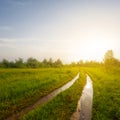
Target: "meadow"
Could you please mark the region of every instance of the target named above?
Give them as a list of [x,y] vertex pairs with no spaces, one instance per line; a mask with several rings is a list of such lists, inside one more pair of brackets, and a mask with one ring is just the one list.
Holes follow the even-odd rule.
[[111,67],[107,68],[103,67],[96,67],[92,68],[81,68],[89,74],[93,81],[93,87],[94,91],[93,102],[92,119],[95,120],[120,120],[120,68],[118,67]]
[[5,119],[11,115],[20,111],[28,106],[32,105],[34,103],[42,97],[46,95],[52,91],[66,83],[72,79],[78,72],[78,68],[42,68],[40,69],[0,69],[0,118],[1,120]]
[[78,99],[79,100],[83,87],[85,84],[86,79],[85,77],[85,73],[87,73],[91,78],[93,82],[93,87],[94,91],[93,102],[92,116],[92,120],[120,120],[120,76],[120,68],[116,67],[107,68],[107,69],[104,67],[82,67],[80,70],[80,79],[76,81],[74,85],[67,90],[61,93],[55,98],[51,101],[39,108],[30,112],[24,116],[21,120],[30,120],[34,119],[39,120],[39,119],[43,120],[47,120],[48,118],[51,120],[69,120],[71,116],[74,112],[76,109]]
[[31,111],[23,116],[20,120],[47,120],[49,117],[49,120],[69,120],[72,115],[75,111],[77,106],[77,103],[81,95],[84,86],[86,82],[86,73],[90,76],[93,82],[93,86],[94,94],[93,99],[92,120],[120,120],[120,68],[118,67],[114,67],[106,68],[103,66],[98,66],[94,67],[70,67],[52,68],[30,69],[0,69],[0,119],[2,120],[8,117],[14,113],[16,113],[29,106],[33,104],[38,100],[52,91],[68,82],[69,81],[78,73],[79,70],[80,74],[80,78],[68,89],[58,95],[50,101],[37,107],[36,109]]
[[78,100],[79,100],[84,86],[86,82],[86,76],[84,72],[82,71],[80,71],[80,78],[69,88],[58,95],[54,98],[53,99],[53,100],[34,110],[30,112],[21,118],[21,120],[34,120],[32,119],[39,120],[48,120],[46,119],[53,120],[70,120],[70,119],[72,115],[75,111],[77,107]]

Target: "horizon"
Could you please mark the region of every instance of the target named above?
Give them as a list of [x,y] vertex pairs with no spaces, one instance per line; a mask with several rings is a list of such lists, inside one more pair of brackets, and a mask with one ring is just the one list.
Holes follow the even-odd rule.
[[113,53],[113,58],[119,61],[120,63],[120,59],[116,58],[114,55],[114,54],[113,50],[110,50],[106,51],[106,53],[104,55],[103,59],[100,61],[95,60],[91,59],[92,60],[88,59],[90,60],[85,60],[81,59],[77,61],[68,61],[66,62],[64,61],[60,58],[53,59],[52,57],[48,58],[38,59],[34,57],[32,57],[32,56],[25,59],[20,57],[19,58],[11,59],[12,60],[4,58],[0,60],[0,62],[4,62],[2,61],[7,60],[9,62],[15,62],[19,60],[22,60],[24,64],[26,61],[27,63],[27,60],[32,58],[33,59],[37,60],[39,62],[43,62],[44,60],[51,61],[51,59],[53,63],[57,61],[58,60],[59,60],[64,64],[68,64],[75,63],[76,64],[82,61],[84,63],[90,62],[99,63],[104,63],[105,55],[108,51],[112,51],[113,52],[112,55]]
[[102,61],[104,57],[105,52],[108,50],[113,50],[115,58],[120,59],[120,53],[119,55],[120,47],[120,37],[119,33],[120,29],[120,1],[116,0],[108,0],[94,1],[84,0],[77,1],[69,0],[69,2],[65,0],[57,0],[59,1],[53,0],[49,1],[39,0],[34,1],[32,0],[1,0],[0,3],[0,61],[3,59],[14,60],[18,58],[22,58],[25,60],[30,57],[36,58],[41,61],[45,58],[47,59],[51,58],[55,60],[59,58],[65,63],[69,63],[73,61],[80,61],[78,60],[88,61],[92,60],[97,61]]

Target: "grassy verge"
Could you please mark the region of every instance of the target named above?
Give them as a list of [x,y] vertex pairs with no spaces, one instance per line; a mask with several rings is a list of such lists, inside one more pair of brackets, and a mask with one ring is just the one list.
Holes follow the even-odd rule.
[[78,68],[47,68],[43,69],[0,69],[0,119],[2,120],[6,118],[10,115],[14,113],[16,113],[21,110],[37,101],[39,98],[46,95],[50,92],[66,83],[70,80],[77,74],[78,70]]
[[37,109],[30,112],[21,119],[24,120],[34,120],[32,119],[39,120],[49,120],[47,119],[52,120],[69,120],[71,116],[76,109],[77,105],[77,103],[81,95],[82,90],[85,84],[86,78],[85,79],[85,75],[82,71],[80,74],[80,79],[77,80],[70,88],[65,91],[61,93],[51,101],[46,104],[45,104],[42,106],[37,108]]
[[92,119],[95,120],[120,120],[120,68],[114,68],[106,69],[102,67],[97,67],[99,68],[84,68],[84,69],[91,77],[93,81],[94,93],[93,105],[93,109],[92,114],[93,112]]

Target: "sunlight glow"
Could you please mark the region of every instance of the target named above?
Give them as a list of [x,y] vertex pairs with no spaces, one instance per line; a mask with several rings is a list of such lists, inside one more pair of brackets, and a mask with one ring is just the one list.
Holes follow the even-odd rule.
[[[91,33],[85,36],[83,36],[83,40],[79,40],[76,42],[76,46],[71,48],[70,50],[71,54],[71,58],[70,59],[75,61],[79,61],[80,59],[87,60],[94,60],[99,61],[103,60],[104,54],[108,49],[115,49],[113,48],[113,44],[114,44],[112,40],[107,36],[102,35],[102,33],[99,33],[99,30],[97,34],[97,32],[89,32]],[[73,44],[75,43],[71,43],[71,47],[72,45]],[[78,39],[77,37],[76,39]]]
[[[21,2],[25,5],[18,4],[10,5],[6,2],[0,2],[0,9],[1,7],[0,16],[1,20],[0,31],[0,60],[7,58],[10,60],[16,59],[20,57],[25,59],[31,56],[40,60],[46,59],[53,58],[54,60],[58,58],[62,59],[64,63],[77,62],[80,60],[87,61],[93,60],[96,61],[102,61],[104,57],[105,52],[108,50],[113,50],[116,58],[120,58],[119,50],[120,50],[120,8],[120,2],[111,2],[111,3],[107,1],[106,4],[102,1],[96,1],[92,2],[88,0],[87,2],[79,1],[80,2],[69,1],[71,2],[63,1],[57,1],[52,0],[51,2],[47,2],[39,1],[35,2],[30,0],[29,2]],[[11,14],[7,13],[11,12]]]

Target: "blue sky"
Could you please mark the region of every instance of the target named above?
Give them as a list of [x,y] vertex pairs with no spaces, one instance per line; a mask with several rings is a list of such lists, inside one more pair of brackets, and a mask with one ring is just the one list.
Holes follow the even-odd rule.
[[61,58],[64,62],[77,61],[81,59],[86,60],[102,60],[105,52],[109,49],[113,50],[116,57],[120,59],[120,55],[119,53],[120,49],[119,45],[120,43],[120,37],[119,33],[120,29],[120,1],[118,0],[58,0],[0,0],[0,61],[4,58],[11,60],[13,60],[19,57],[26,59],[29,57],[34,57],[40,60],[51,57],[54,59]]

